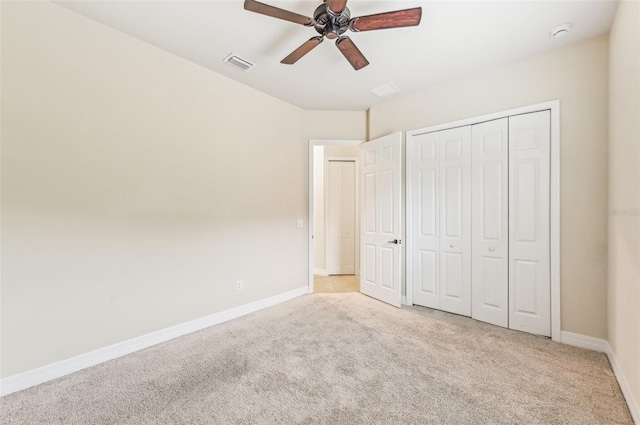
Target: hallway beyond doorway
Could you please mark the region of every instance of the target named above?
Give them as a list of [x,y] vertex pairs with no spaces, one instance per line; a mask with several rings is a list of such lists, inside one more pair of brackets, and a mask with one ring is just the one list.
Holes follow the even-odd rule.
[[322,276],[314,275],[314,293],[337,293],[356,292],[360,292],[360,281],[358,275],[340,275]]

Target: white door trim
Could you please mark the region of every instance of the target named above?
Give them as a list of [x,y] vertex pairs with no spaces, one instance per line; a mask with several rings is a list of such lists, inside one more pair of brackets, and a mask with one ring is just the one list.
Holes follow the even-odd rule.
[[[359,179],[359,157],[345,157],[325,156],[323,165],[325,169],[325,188],[324,186],[325,194],[325,217],[328,217],[329,205],[327,201],[329,192],[328,185],[326,184],[328,173],[328,165],[329,161],[335,161],[354,162],[355,170],[354,180],[355,188],[355,247],[354,274],[359,275],[360,263],[359,255],[360,234],[360,203],[359,192],[360,188]],[[325,241],[328,241],[329,231],[328,227],[325,225]],[[328,248],[329,244],[325,243],[325,258],[327,258]],[[326,275],[329,275],[328,271],[329,267],[325,265],[325,270]]]
[[366,141],[364,140],[354,140],[320,139],[309,139],[308,150],[308,191],[309,195],[308,204],[308,293],[313,293],[314,258],[313,239],[313,203],[314,189],[313,167],[314,161],[314,146],[358,146]]
[[[551,118],[550,213],[550,260],[551,282],[551,332],[552,340],[561,342],[561,313],[560,250],[560,100],[551,101],[497,112],[480,116],[426,127],[406,132],[406,143],[407,157],[414,155],[413,144],[409,142],[413,136],[443,130],[475,124],[507,117],[546,110],[550,110]],[[413,304],[412,266],[411,257],[407,256],[406,270],[407,274],[406,285],[406,298],[409,305]],[[407,228],[406,234],[407,252],[411,252],[412,244],[412,223],[405,219]],[[411,196],[412,191],[411,180],[407,179],[405,189],[405,194],[408,208],[404,211],[408,211],[412,201]],[[407,175],[412,175],[411,162],[407,161]]]

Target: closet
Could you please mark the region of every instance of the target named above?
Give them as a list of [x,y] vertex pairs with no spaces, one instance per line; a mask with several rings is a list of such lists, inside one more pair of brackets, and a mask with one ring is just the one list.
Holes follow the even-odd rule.
[[327,180],[326,192],[327,224],[327,231],[326,242],[327,246],[326,257],[326,270],[330,275],[341,274],[355,274],[356,244],[355,240],[356,226],[356,192],[355,188],[356,178],[356,171],[355,160],[328,160],[326,168]]
[[411,268],[409,275],[413,303],[462,315],[497,325],[547,336],[551,335],[550,218],[550,155],[551,133],[550,110],[543,110],[432,132],[412,132],[407,136],[408,156],[409,203],[408,216],[410,227],[408,252]]

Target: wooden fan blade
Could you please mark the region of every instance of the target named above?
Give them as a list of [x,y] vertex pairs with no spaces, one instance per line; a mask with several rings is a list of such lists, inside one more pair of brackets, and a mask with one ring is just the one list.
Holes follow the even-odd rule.
[[354,31],[366,31],[384,29],[413,26],[418,26],[421,20],[422,8],[420,7],[415,8],[383,13],[353,18],[350,22],[349,28]]
[[244,0],[244,9],[250,11],[261,14],[284,20],[307,26],[313,25],[314,21],[310,18],[293,12],[278,8],[252,0]]
[[285,64],[291,65],[295,63],[314,48],[320,44],[324,39],[322,36],[317,36],[312,38],[304,43],[285,58],[280,63]]
[[327,5],[331,11],[332,12],[338,15],[343,12],[346,6],[347,0],[327,0]]
[[341,37],[336,41],[336,45],[356,71],[370,64],[350,38],[345,36],[346,37]]

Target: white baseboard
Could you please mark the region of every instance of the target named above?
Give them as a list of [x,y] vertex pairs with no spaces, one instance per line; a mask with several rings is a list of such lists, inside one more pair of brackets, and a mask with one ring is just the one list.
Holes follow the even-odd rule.
[[627,380],[622,370],[621,369],[614,352],[607,342],[608,349],[607,354],[616,378],[627,403],[632,417],[636,425],[640,425],[640,405],[632,393]]
[[564,331],[562,333],[562,343],[605,353],[609,360],[621,390],[629,408],[632,417],[636,425],[640,425],[640,405],[632,393],[627,380],[608,341],[600,339]]
[[328,272],[325,270],[327,269],[317,268],[314,267],[314,275],[323,276],[329,276]]
[[0,396],[4,396],[69,374],[140,350],[218,324],[231,320],[286,301],[307,294],[309,287],[305,286],[280,294],[197,319],[144,335],[51,364],[8,377],[0,380]]
[[610,350],[609,344],[606,340],[587,336],[565,331],[561,332],[562,337],[561,342],[565,344],[588,349],[595,351],[606,353]]

